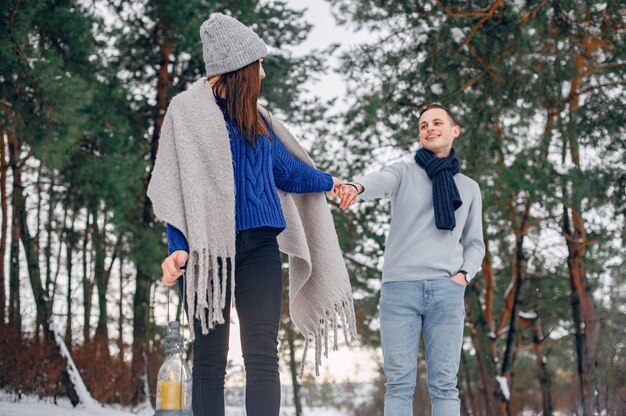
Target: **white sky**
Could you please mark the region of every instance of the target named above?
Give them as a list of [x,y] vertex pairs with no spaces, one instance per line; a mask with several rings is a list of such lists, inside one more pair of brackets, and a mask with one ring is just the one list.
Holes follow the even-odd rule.
[[331,13],[330,4],[324,0],[287,0],[287,4],[290,8],[299,10],[306,9],[304,19],[313,25],[307,40],[297,47],[292,49],[297,56],[305,54],[315,49],[323,49],[335,43],[340,43],[340,47],[335,51],[334,56],[331,60],[331,71],[316,82],[311,82],[305,87],[324,100],[339,97],[337,105],[345,104],[346,94],[346,83],[341,74],[335,72],[339,64],[338,55],[343,51],[347,51],[353,46],[373,40],[372,36],[368,33],[362,31],[355,33],[348,28],[337,25]]

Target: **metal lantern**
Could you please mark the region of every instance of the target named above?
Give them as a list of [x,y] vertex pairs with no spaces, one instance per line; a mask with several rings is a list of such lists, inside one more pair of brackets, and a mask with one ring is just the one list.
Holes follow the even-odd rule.
[[165,347],[166,359],[159,370],[157,380],[156,416],[192,416],[191,404],[192,386],[191,370],[183,356],[184,351],[183,346],[183,338],[180,332],[180,324],[176,321],[170,321],[168,325],[168,333],[164,341]]

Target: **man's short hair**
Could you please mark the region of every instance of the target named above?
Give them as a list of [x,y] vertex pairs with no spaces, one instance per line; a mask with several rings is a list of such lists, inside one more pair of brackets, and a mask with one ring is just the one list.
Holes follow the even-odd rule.
[[441,109],[445,111],[449,118],[452,125],[454,126],[458,124],[452,114],[448,108],[442,105],[434,103],[430,104],[428,104],[424,106],[419,115],[418,120],[419,120],[424,113],[429,110],[434,109]]

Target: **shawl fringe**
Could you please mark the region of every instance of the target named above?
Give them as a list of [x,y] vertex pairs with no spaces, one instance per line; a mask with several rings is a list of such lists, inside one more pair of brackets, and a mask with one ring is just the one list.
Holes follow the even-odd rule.
[[[186,274],[186,279],[187,315],[200,320],[202,334],[206,334],[216,326],[225,323],[223,311],[226,306],[226,291],[230,283],[231,299],[231,304],[234,304],[235,279],[234,254],[228,250],[222,255],[216,255],[206,248],[193,250],[190,253],[188,270]],[[189,331],[191,340],[196,339],[192,326]]]
[[[300,367],[299,379],[303,379],[304,369],[311,338],[314,340],[315,358],[315,372],[316,376],[320,375],[319,369],[321,365],[322,351],[325,358],[328,358],[329,344],[329,326],[333,333],[333,351],[338,350],[338,333],[342,327],[346,345],[350,345],[356,338],[357,333],[356,331],[355,314],[351,292],[346,292],[339,301],[324,311],[322,316],[319,320],[319,325],[307,332],[301,331],[305,338],[304,350]],[[340,324],[337,319],[339,317]]]

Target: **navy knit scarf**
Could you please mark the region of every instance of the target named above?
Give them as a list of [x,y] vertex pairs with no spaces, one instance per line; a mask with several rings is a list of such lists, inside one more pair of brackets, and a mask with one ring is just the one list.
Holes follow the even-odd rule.
[[415,155],[415,160],[418,165],[424,168],[432,183],[435,222],[438,229],[445,230],[454,230],[456,223],[454,211],[462,205],[462,201],[457,187],[453,178],[453,176],[460,172],[460,164],[457,158],[455,149],[451,149],[451,153],[448,157],[440,158],[436,157],[432,152],[424,148],[420,148]]

